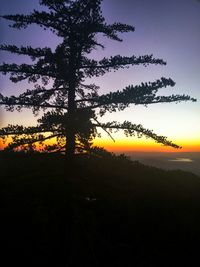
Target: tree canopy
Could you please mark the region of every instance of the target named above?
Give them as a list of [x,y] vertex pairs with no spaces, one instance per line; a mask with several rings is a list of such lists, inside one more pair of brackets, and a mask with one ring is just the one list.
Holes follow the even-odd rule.
[[34,144],[43,142],[53,138],[57,138],[57,143],[45,146],[46,150],[55,152],[64,151],[69,155],[91,150],[92,141],[98,134],[98,128],[101,128],[111,136],[112,129],[123,130],[126,136],[138,135],[138,137],[144,136],[152,139],[161,144],[178,148],[179,146],[170,141],[166,137],[157,135],[153,131],[128,121],[121,123],[115,121],[104,123],[99,122],[98,117],[102,117],[107,113],[124,110],[132,105],[145,105],[168,102],[196,101],[188,95],[177,95],[163,96],[157,95],[158,89],[176,85],[172,79],[163,77],[153,82],[146,82],[136,86],[130,85],[120,90],[103,94],[99,93],[99,87],[94,84],[86,84],[89,78],[102,76],[108,72],[138,65],[167,65],[163,59],[156,58],[152,55],[145,55],[139,56],[131,55],[130,57],[118,55],[100,59],[91,59],[91,52],[95,49],[104,47],[97,35],[100,34],[114,41],[122,42],[121,33],[134,32],[135,28],[133,26],[118,22],[111,24],[106,23],[101,10],[101,0],[40,0],[40,5],[45,6],[45,10],[35,10],[30,14],[4,15],[0,17],[9,21],[11,27],[21,30],[33,24],[40,26],[44,30],[48,30],[62,39],[54,51],[51,47],[18,46],[11,44],[0,44],[0,50],[20,55],[27,55],[32,60],[32,64],[15,64],[1,63],[0,70],[3,74],[9,74],[11,81],[15,83],[26,80],[34,86],[21,94],[8,97],[0,94],[0,105],[4,105],[6,110],[11,111],[26,108],[32,109],[34,115],[40,110],[44,111],[42,117],[38,119],[38,125],[28,127],[17,125],[9,125],[0,129],[0,137],[6,140],[7,136],[12,138],[6,149],[34,149]]

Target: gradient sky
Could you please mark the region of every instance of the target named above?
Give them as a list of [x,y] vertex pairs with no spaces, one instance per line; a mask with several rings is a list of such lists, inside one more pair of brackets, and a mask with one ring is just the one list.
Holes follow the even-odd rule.
[[[101,93],[123,89],[126,86],[132,84],[136,85],[144,82],[153,81],[162,77],[171,78],[176,82],[176,86],[172,88],[168,87],[160,90],[160,94],[166,95],[171,94],[188,94],[197,99],[197,103],[187,102],[183,102],[178,104],[172,103],[150,105],[147,108],[143,106],[134,106],[121,112],[108,114],[101,121],[116,120],[120,122],[127,120],[140,124],[147,128],[154,130],[158,135],[165,135],[178,144],[183,146],[182,151],[200,151],[200,77],[199,73],[200,69],[200,2],[196,0],[125,0],[121,1],[111,0],[103,0],[103,13],[108,23],[112,23],[117,21],[129,24],[135,26],[135,32],[122,35],[124,41],[121,43],[104,39],[101,41],[107,49],[93,52],[93,56],[99,59],[103,57],[120,54],[124,56],[152,54],[156,57],[161,58],[167,61],[167,66],[130,67],[131,68],[107,74],[100,78],[94,78],[89,82],[94,82],[101,87]],[[39,27],[35,26],[31,26],[25,30],[18,31],[7,27],[7,22],[2,20],[0,24],[1,38],[1,43],[21,45],[44,46],[49,46],[54,48],[60,40],[50,33],[41,31]],[[97,144],[101,144],[110,150],[126,150],[167,151],[164,147],[146,139],[126,138],[121,132],[114,135],[116,142],[112,142],[107,135],[103,133],[101,140],[97,140]],[[38,9],[39,7],[38,0],[1,0],[1,14],[29,13],[33,8]],[[5,126],[9,123],[31,125],[36,123],[36,118],[27,109],[20,113],[14,112],[15,113],[5,112],[1,107],[1,126]],[[0,76],[1,82],[1,90],[3,94],[8,95],[21,93],[26,88],[33,88],[25,82],[16,84],[12,84],[6,76]],[[22,63],[28,62],[26,57],[20,57],[3,52],[0,54],[1,61]]]

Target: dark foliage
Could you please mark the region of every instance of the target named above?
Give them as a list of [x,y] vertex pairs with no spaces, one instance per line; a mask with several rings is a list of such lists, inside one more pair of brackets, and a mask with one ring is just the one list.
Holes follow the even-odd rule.
[[100,60],[91,59],[90,54],[96,48],[104,48],[98,40],[97,33],[116,41],[122,41],[118,34],[135,31],[133,26],[120,23],[107,24],[101,12],[101,0],[76,0],[72,1],[62,0],[41,1],[40,4],[46,7],[46,11],[39,11],[35,10],[30,14],[5,15],[0,17],[11,22],[11,27],[21,30],[32,24],[36,24],[44,30],[48,29],[61,38],[61,42],[54,51],[50,47],[38,48],[1,44],[0,49],[12,53],[29,56],[33,64],[10,64],[4,63],[0,65],[0,71],[4,74],[10,73],[10,81],[19,82],[25,79],[34,84],[34,88],[28,90],[18,96],[7,97],[0,94],[0,105],[4,105],[7,110],[12,111],[16,109],[31,108],[36,115],[39,110],[45,111],[43,117],[39,119],[37,127],[27,127],[10,125],[0,130],[0,137],[4,138],[11,137],[12,141],[6,149],[18,149],[33,150],[36,143],[41,143],[48,139],[57,138],[57,144],[50,146],[46,146],[46,150],[55,152],[60,151],[66,151],[70,155],[79,152],[90,151],[93,138],[98,134],[97,128],[101,128],[109,134],[113,130],[124,130],[126,135],[136,134],[154,139],[156,142],[178,148],[179,146],[169,141],[163,136],[159,136],[140,125],[136,125],[126,121],[122,123],[112,122],[102,124],[97,120],[98,116],[102,116],[109,112],[113,112],[123,110],[131,105],[145,105],[164,102],[195,101],[195,99],[185,95],[156,96],[158,89],[176,84],[170,79],[162,78],[152,83],[143,83],[138,86],[131,85],[120,91],[110,93],[103,95],[98,94],[98,87],[93,84],[87,85],[85,79],[95,76],[101,76],[110,71],[137,65],[147,65],[151,64],[166,65],[166,62],[161,59],[157,59],[150,55],[124,57],[120,55],[114,56]]
[[132,162],[124,156],[114,156],[102,150],[97,152],[98,156],[85,157],[81,156],[71,165],[64,156],[34,154],[0,154],[1,178],[0,182],[1,200],[1,241],[3,245],[1,249],[1,261],[5,257],[6,267],[18,263],[22,266],[122,266],[193,266],[199,256],[200,224],[200,178],[192,174],[180,171],[165,171],[143,165],[138,162]]

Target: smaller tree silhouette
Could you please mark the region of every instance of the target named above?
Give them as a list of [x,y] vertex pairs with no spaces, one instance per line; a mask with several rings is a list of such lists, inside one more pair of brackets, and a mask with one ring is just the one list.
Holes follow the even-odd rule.
[[99,123],[98,116],[102,117],[108,112],[122,111],[132,105],[147,105],[157,103],[186,101],[194,99],[187,95],[156,96],[156,94],[160,88],[176,85],[172,79],[162,78],[153,82],[143,83],[137,86],[130,85],[120,91],[112,92],[105,94],[98,94],[99,87],[94,84],[86,84],[85,79],[102,76],[108,72],[133,66],[154,64],[159,65],[166,65],[165,61],[155,58],[151,55],[125,57],[118,55],[100,60],[91,59],[90,54],[96,48],[104,46],[97,40],[97,34],[101,34],[105,37],[117,41],[122,41],[117,34],[134,31],[135,27],[121,23],[107,24],[101,12],[101,0],[41,0],[40,4],[46,7],[48,11],[34,11],[28,15],[5,15],[0,17],[12,22],[11,27],[22,30],[32,24],[36,24],[45,30],[49,30],[62,39],[61,43],[53,51],[50,47],[38,48],[1,44],[0,49],[12,53],[29,56],[33,64],[9,64],[3,63],[0,67],[0,71],[4,74],[10,73],[10,80],[15,83],[26,80],[34,84],[33,89],[28,89],[18,96],[9,97],[0,95],[0,105],[5,105],[6,110],[11,111],[29,107],[35,115],[40,110],[44,111],[43,116],[39,118],[37,127],[27,127],[16,125],[9,125],[0,130],[0,135],[5,141],[7,137],[12,137],[12,142],[8,143],[7,149],[14,149],[19,148],[33,150],[36,143],[42,143],[47,139],[57,138],[57,143],[53,145],[46,145],[45,149],[49,151],[65,151],[70,156],[77,152],[89,151],[93,140],[98,133],[97,129],[102,128],[111,136],[112,129],[123,130],[126,136],[138,135],[138,137],[144,136],[152,139],[161,144],[178,148],[179,146],[170,141],[166,137],[156,135],[153,131],[146,129],[141,125],[137,125],[127,121],[120,123],[114,121],[106,123]]

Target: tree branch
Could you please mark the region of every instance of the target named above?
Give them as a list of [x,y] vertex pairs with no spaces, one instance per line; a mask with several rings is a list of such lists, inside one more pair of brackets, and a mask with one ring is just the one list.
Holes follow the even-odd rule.
[[167,139],[165,136],[161,136],[157,135],[151,130],[146,129],[141,125],[132,124],[131,122],[125,121],[123,122],[125,123],[110,122],[112,123],[102,123],[101,125],[97,124],[93,124],[93,126],[98,127],[102,127],[110,129],[123,130],[126,136],[134,136],[136,132],[139,138],[143,136],[147,137],[145,138],[150,138],[157,142],[162,144],[165,146],[170,146],[177,149],[178,148],[182,148],[168,140]]
[[28,132],[22,132],[24,131],[18,132],[2,132],[2,129],[0,129],[0,136],[4,136],[15,135],[21,135],[25,134],[25,135],[27,134],[28,135],[40,133],[57,132],[58,130],[51,129],[45,130],[32,131]]
[[[105,58],[98,62],[97,64],[88,65],[84,65],[80,66],[80,69],[107,69],[111,68],[116,70],[117,69],[125,67],[123,66],[131,65],[135,65],[144,64],[142,65],[155,64],[166,65],[166,62],[161,59],[157,59],[153,58],[153,55],[146,55],[137,57],[133,55],[132,57],[123,57],[119,55],[109,58]],[[92,61],[90,62],[94,63],[96,62]],[[89,59],[88,64],[90,61]],[[99,62],[99,65],[96,65],[98,64]]]
[[25,46],[18,47],[14,45],[9,45],[4,44],[0,45],[0,50],[6,51],[10,51],[9,52],[21,55],[27,55],[34,58],[37,57],[47,57],[45,56],[52,57],[53,55],[53,54],[51,50],[52,49],[47,47],[43,48],[32,48],[31,46],[23,47]]
[[57,78],[57,75],[53,74],[53,72],[48,72],[49,70],[49,68],[41,68],[41,65],[40,68],[42,69],[38,70],[38,66],[34,65],[23,64],[19,65],[15,64],[10,64],[2,63],[4,64],[0,65],[0,72],[2,72],[4,74],[9,73],[7,72],[16,73],[26,74],[28,75],[25,79],[32,75],[47,76],[53,78]]
[[113,141],[114,143],[115,141],[115,140],[112,136],[109,131],[105,130],[107,129],[101,125],[100,122],[97,122],[99,121],[94,118],[93,119],[95,121],[96,121],[99,126],[100,127],[106,132]]
[[156,81],[152,83],[143,83],[138,86],[128,86],[124,89],[120,91],[112,92],[92,98],[84,98],[75,101],[80,102],[89,102],[95,104],[82,108],[85,109],[93,109],[101,107],[108,111],[112,111],[116,109],[122,110],[127,107],[131,104],[139,105],[146,105],[158,103],[180,102],[181,101],[191,101],[195,102],[197,100],[187,95],[182,95],[160,96],[155,96],[158,90],[164,87],[176,85],[172,79],[167,79],[162,77],[161,79]]
[[29,107],[33,106],[31,107],[47,108],[65,109],[69,109],[68,108],[64,106],[60,106],[48,104],[44,104],[40,105],[41,104],[27,103],[20,102],[16,103],[12,103],[10,104],[7,102],[2,102],[4,101],[0,102],[0,105],[13,106],[25,106]]
[[8,145],[7,149],[12,149],[17,147],[31,144],[39,142],[42,142],[49,139],[62,135],[60,134],[56,134],[46,137],[35,139],[24,139],[18,140],[18,141],[13,143],[9,145]]

